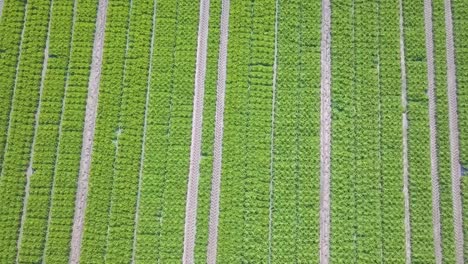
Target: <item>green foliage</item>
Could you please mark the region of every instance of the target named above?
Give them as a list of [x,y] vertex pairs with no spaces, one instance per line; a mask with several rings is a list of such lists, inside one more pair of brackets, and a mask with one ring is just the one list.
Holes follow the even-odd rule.
[[403,148],[402,136],[401,89],[399,84],[401,83],[400,49],[399,0],[390,1],[380,1],[379,10],[379,92],[380,108],[379,112],[380,120],[380,144],[379,148],[380,156],[380,161],[381,197],[381,240],[383,262],[394,263],[405,263],[405,240],[404,217],[403,178],[403,160],[402,156]]
[[181,1],[158,1],[157,8],[154,51],[148,111],[148,125],[147,129],[140,206],[140,213],[137,234],[136,260],[141,262],[158,260],[162,263],[180,262],[182,258],[185,214],[186,191],[190,149],[194,79],[197,41],[198,17],[198,4],[185,0]]
[[332,40],[331,46],[332,74],[332,142],[331,171],[332,175],[331,182],[331,228],[330,255],[331,261],[339,263],[356,262],[357,258],[355,244],[355,237],[356,227],[355,220],[356,216],[355,193],[354,185],[356,168],[354,158],[355,147],[356,143],[354,139],[355,131],[353,125],[355,115],[353,94],[354,90],[354,39],[353,31],[354,19],[351,1],[343,2],[332,1],[331,8],[332,12],[331,16]]
[[45,78],[41,80],[40,102],[37,108],[38,119],[35,125],[37,130],[34,135],[35,140],[32,150],[31,171],[28,200],[25,210],[26,217],[23,226],[23,233],[20,238],[19,261],[33,263],[41,262],[43,255],[44,245],[46,241],[50,198],[51,191],[55,174],[56,160],[63,100],[68,84],[68,69],[71,47],[73,12],[73,2],[60,2],[54,1],[52,5],[49,20],[49,46],[47,62],[47,68]]
[[272,228],[272,239],[271,258],[273,263],[289,263],[293,261],[300,263],[318,263],[319,219],[320,142],[320,44],[321,6],[319,2],[289,1],[279,1],[278,44],[276,97],[274,113],[273,171]]
[[257,263],[266,262],[268,258],[269,212],[270,159],[272,103],[272,83],[273,77],[274,43],[275,1],[231,1],[229,34],[225,114],[221,192],[218,249],[218,259],[219,263],[250,262]]
[[463,221],[465,234],[464,237],[464,250],[465,262],[468,262],[468,180],[468,44],[468,2],[461,0],[454,0],[452,3],[453,19],[454,23],[455,51],[455,55],[457,71],[457,79],[458,117],[460,148],[460,160],[461,164],[464,168],[463,188],[462,193],[464,214]]
[[404,208],[402,190],[402,169],[401,88],[397,89],[400,83],[399,30],[399,8],[398,1],[385,1],[383,2],[350,2],[332,3],[332,114],[332,196],[331,257],[333,262],[346,263],[351,261],[364,262],[377,262],[382,260],[393,263],[405,263],[404,234]]
[[45,262],[50,263],[60,263],[66,261],[69,256],[72,226],[73,222],[78,173],[79,174],[85,113],[89,79],[94,37],[98,0],[77,0],[75,20],[68,68],[68,85],[66,89],[61,116],[61,131],[58,142],[53,185],[51,192],[51,199],[49,207],[49,223],[45,248]]
[[444,263],[455,263],[455,253],[453,217],[452,190],[450,147],[449,135],[450,131],[449,126],[449,122],[447,88],[447,66],[446,61],[445,14],[444,10],[445,6],[443,0],[435,0],[432,5],[433,7],[433,31],[434,45],[436,89],[435,93],[436,97],[436,108],[437,142],[438,172],[439,181],[440,209],[442,247],[443,259]]
[[99,99],[93,148],[93,153],[89,178],[89,186],[85,219],[85,225],[81,250],[80,263],[104,263],[107,252],[107,247],[109,227],[110,207],[114,185],[115,160],[120,137],[123,131],[120,122],[120,111],[122,103],[123,85],[128,23],[130,7],[130,1],[109,1],[107,8],[105,39],[100,87],[99,88]]
[[411,260],[415,262],[431,263],[435,262],[432,218],[431,166],[430,155],[428,115],[427,78],[426,51],[425,47],[424,2],[408,1],[403,1],[404,26],[405,42],[405,60],[407,72],[407,93],[408,141],[409,169],[409,183],[411,222]]
[[0,163],[3,163],[8,125],[10,117],[9,115],[12,104],[13,87],[16,79],[16,67],[17,67],[20,50],[21,33],[24,25],[25,11],[25,3],[18,1],[5,1],[0,22],[0,31],[2,36],[0,40],[0,106]]
[[[11,263],[15,261],[17,252],[16,243],[19,233],[26,180],[26,170],[28,165],[34,129],[34,119],[39,97],[39,91],[45,44],[50,7],[50,1],[46,0],[28,1],[25,17],[24,33],[21,42],[21,53],[18,59],[18,69],[13,83],[7,80],[7,88],[14,89],[12,93],[12,108],[8,118],[7,142],[4,149],[0,179],[0,201],[2,205],[0,213],[0,251],[0,262]],[[2,20],[2,26],[14,27],[18,23]],[[16,7],[8,4],[2,12],[6,15],[12,7],[13,12]]]

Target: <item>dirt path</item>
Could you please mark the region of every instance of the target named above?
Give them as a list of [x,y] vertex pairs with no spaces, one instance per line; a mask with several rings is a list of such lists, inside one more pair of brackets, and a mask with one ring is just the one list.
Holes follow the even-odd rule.
[[222,152],[223,131],[224,123],[224,107],[225,99],[226,77],[227,55],[228,33],[230,0],[222,0],[222,8],[220,28],[220,42],[219,47],[218,70],[217,92],[215,120],[215,133],[213,159],[212,186],[210,203],[209,224],[208,244],[207,251],[207,264],[216,264],[218,231],[219,211],[219,202],[221,178]]
[[330,181],[331,173],[330,169],[331,151],[331,9],[330,0],[322,0],[322,21],[321,60],[321,145],[321,168],[320,191],[320,264],[329,264],[330,234]]
[[456,71],[453,32],[452,9],[450,0],[445,0],[445,14],[446,48],[447,70],[447,89],[449,104],[449,116],[450,138],[451,162],[452,186],[453,211],[454,221],[455,246],[456,260],[458,264],[462,264],[464,262],[463,251],[464,245],[462,213],[461,182],[461,167],[459,157],[459,132],[458,128],[457,99]]
[[200,170],[201,151],[202,131],[204,96],[204,92],[206,69],[207,49],[209,16],[210,0],[200,0],[200,6],[197,53],[195,79],[193,110],[192,129],[192,138],[191,142],[190,163],[187,190],[186,213],[185,221],[183,263],[194,263],[194,255],[196,228],[196,224],[198,200],[198,186]]
[[439,178],[438,173],[437,133],[436,118],[436,113],[435,76],[434,48],[432,14],[432,0],[424,0],[424,11],[426,46],[427,70],[427,75],[428,85],[427,90],[429,102],[429,118],[430,140],[431,173],[432,189],[432,213],[433,227],[435,258],[437,264],[442,264],[442,244],[441,231],[440,208]]
[[79,258],[81,247],[81,243],[83,231],[86,203],[88,188],[88,179],[90,168],[92,147],[93,147],[94,132],[98,100],[103,50],[105,25],[106,21],[107,0],[99,0],[99,4],[96,23],[96,27],[90,77],[89,82],[84,129],[83,134],[83,142],[78,183],[75,206],[75,211],[72,234],[71,243],[70,263],[79,263]]

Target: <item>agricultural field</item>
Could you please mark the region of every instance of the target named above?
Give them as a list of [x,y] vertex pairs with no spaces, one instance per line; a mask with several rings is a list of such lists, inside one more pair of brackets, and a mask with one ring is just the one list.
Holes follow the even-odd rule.
[[464,0],[402,0],[370,1],[340,0],[198,0],[0,0],[0,263],[380,263],[468,263],[468,2]]

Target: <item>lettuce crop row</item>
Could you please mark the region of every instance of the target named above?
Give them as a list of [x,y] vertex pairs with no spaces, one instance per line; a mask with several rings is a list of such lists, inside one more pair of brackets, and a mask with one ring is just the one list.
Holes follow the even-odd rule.
[[62,110],[61,127],[56,160],[56,165],[50,203],[48,228],[45,249],[45,262],[66,262],[70,249],[71,234],[74,212],[77,181],[80,165],[83,130],[91,62],[98,0],[76,0],[72,42],[68,70],[68,82]]
[[434,0],[432,4],[433,8],[433,23],[435,70],[436,93],[437,139],[438,173],[439,183],[441,231],[443,260],[446,263],[455,263],[455,252],[453,216],[452,193],[451,163],[449,133],[449,121],[447,87],[447,73],[445,35],[445,23],[444,0]]
[[381,131],[382,127],[381,112],[382,96],[379,85],[380,77],[379,38],[378,15],[379,9],[378,2],[367,1],[359,2],[354,0],[354,40],[355,44],[354,53],[354,86],[353,90],[354,112],[355,149],[353,154],[355,159],[355,178],[354,183],[356,214],[356,242],[357,262],[371,263],[381,261],[382,243],[381,233],[383,229],[381,216],[382,212],[381,204],[383,183],[381,172],[381,162],[383,158],[381,154]]
[[455,61],[457,69],[457,85],[458,117],[460,152],[460,160],[463,171],[463,189],[462,194],[464,209],[463,213],[464,213],[463,221],[465,234],[464,237],[465,261],[468,262],[468,2],[461,0],[453,0],[452,2],[455,42]]
[[405,38],[405,60],[407,72],[407,106],[408,128],[408,146],[409,180],[411,240],[411,261],[416,262],[431,263],[435,261],[432,216],[431,167],[430,155],[428,115],[427,76],[424,17],[424,3],[421,1],[403,1],[404,30]]
[[275,19],[275,0],[266,1],[231,1],[229,33],[226,93],[222,175],[220,205],[218,252],[218,258],[219,263],[249,262],[258,263],[267,261],[269,253],[268,240],[269,235],[270,181],[272,101]]
[[331,182],[331,226],[330,249],[330,260],[337,263],[356,262],[357,260],[355,235],[356,231],[356,207],[354,183],[356,176],[355,172],[356,168],[354,153],[356,144],[354,122],[355,114],[354,99],[353,95],[355,87],[354,51],[355,47],[353,30],[354,26],[354,8],[351,1],[331,1],[331,8],[332,12],[331,16],[332,40],[331,44],[332,78],[332,122],[331,171],[332,175]]
[[1,107],[0,108],[0,163],[2,163],[4,156],[7,132],[9,120],[9,115],[12,103],[13,88],[16,76],[16,68],[18,63],[22,40],[21,34],[23,29],[26,16],[25,15],[26,2],[16,1],[5,1],[0,22],[0,32],[2,32],[2,36],[0,39],[0,102]]
[[200,163],[200,167],[198,199],[197,220],[195,252],[195,263],[201,263],[206,261],[206,257],[208,238],[209,216],[210,204],[211,184],[213,165],[213,151],[214,139],[215,117],[217,90],[218,68],[219,47],[220,37],[220,28],[221,8],[222,0],[210,0],[210,14],[209,25],[207,62],[205,84],[204,104],[203,111],[202,146],[202,158]]
[[[107,224],[105,236],[104,259],[109,262],[130,261],[133,247],[134,221],[138,186],[145,106],[151,37],[153,10],[153,0],[145,1],[131,1],[126,28],[125,49],[120,83],[116,90],[120,90],[118,101],[117,118],[113,131],[107,137],[114,136],[115,153],[113,158],[112,167],[105,171],[105,176],[111,179],[110,197],[107,206]],[[108,101],[103,101],[104,105]],[[90,177],[95,176],[91,173]],[[102,257],[98,255],[94,257]]]
[[55,165],[60,122],[64,95],[68,85],[68,69],[71,46],[74,1],[66,2],[53,1],[51,7],[48,36],[49,45],[47,57],[46,74],[43,82],[37,111],[38,117],[36,131],[34,135],[30,173],[29,195],[24,213],[26,217],[24,222],[19,251],[19,262],[37,263],[41,261],[46,237],[51,188],[55,172]]
[[[1,167],[0,184],[0,203],[7,206],[2,207],[0,214],[0,252],[1,250],[0,262],[11,263],[15,261],[17,253],[16,243],[18,238],[24,198],[26,181],[26,172],[28,165],[34,129],[35,112],[38,104],[41,73],[43,62],[50,8],[51,3],[47,0],[29,1],[25,16],[25,27],[22,38],[21,53],[14,83],[7,88],[14,88],[12,105],[7,134],[7,141],[5,147],[5,152]],[[6,8],[3,12],[9,12]]]
[[457,88],[458,106],[460,145],[460,160],[467,171],[468,169],[468,2],[461,0],[453,0],[453,7],[455,43],[457,74]]
[[276,99],[274,109],[273,178],[274,186],[272,204],[272,231],[271,259],[273,263],[287,263],[293,261],[300,263],[313,262],[318,262],[319,221],[320,123],[320,44],[321,6],[319,1],[279,1],[278,42]]
[[137,237],[136,262],[145,262],[157,260],[162,263],[180,262],[182,258],[184,230],[186,191],[190,149],[194,78],[196,58],[198,21],[199,7],[191,1],[185,0],[177,1],[158,1],[155,36],[153,64],[152,69],[148,111],[146,142],[142,180]]
[[[104,263],[107,252],[107,242],[109,227],[110,206],[114,184],[115,160],[120,138],[123,131],[120,122],[120,114],[124,84],[123,80],[125,75],[124,68],[126,56],[127,31],[130,12],[130,1],[121,0],[108,2],[101,79],[99,90],[99,97],[92,159],[89,180],[89,186],[83,238],[80,259],[81,263]],[[128,185],[124,190],[129,190]]]
[[338,2],[332,3],[332,135],[332,177],[331,188],[332,192],[331,231],[331,260],[338,262],[347,262],[351,261],[370,262],[386,261],[394,263],[405,263],[404,237],[404,211],[401,175],[402,171],[401,106],[399,41],[399,10],[398,1],[368,2]]
[[146,94],[150,52],[153,10],[153,0],[131,1],[128,35],[128,44],[125,56],[118,124],[115,128],[118,134],[115,139],[116,151],[112,170],[108,172],[113,174],[112,193],[109,208],[109,220],[107,233],[105,259],[109,262],[118,262],[124,260],[130,263],[133,245],[134,221],[140,165],[146,98]]
[[380,154],[381,200],[381,225],[382,261],[390,263],[405,263],[405,239],[404,216],[403,180],[402,176],[403,170],[402,150],[401,99],[401,85],[400,44],[399,13],[399,0],[391,0],[389,1],[379,1],[379,62],[380,132]]
[[[33,148],[32,173],[30,184],[30,192],[20,252],[20,262],[37,262],[41,260],[51,262],[66,262],[68,258],[75,198],[76,180],[78,174],[81,151],[83,123],[86,102],[89,72],[93,43],[93,38],[97,0],[78,0],[74,2],[54,2],[52,7],[47,68],[39,113],[39,120],[35,144]],[[68,27],[70,31],[63,30]]]

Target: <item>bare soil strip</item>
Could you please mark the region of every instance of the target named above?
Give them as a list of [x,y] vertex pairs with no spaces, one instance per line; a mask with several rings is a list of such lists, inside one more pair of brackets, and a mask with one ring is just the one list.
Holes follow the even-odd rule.
[[138,182],[138,188],[136,210],[135,214],[134,227],[133,241],[132,254],[132,259],[131,263],[135,263],[136,250],[137,244],[137,236],[139,217],[139,213],[141,193],[142,181],[144,165],[146,146],[146,139],[148,112],[150,96],[151,83],[153,64],[154,46],[155,38],[156,18],[157,4],[157,0],[154,0],[153,5],[152,29],[151,34],[150,54],[149,63],[146,92],[144,120],[143,136],[140,162],[140,166]]
[[17,249],[16,262],[19,262],[20,251],[23,233],[23,230],[27,214],[27,208],[29,197],[30,183],[33,170],[32,166],[34,154],[34,146],[36,141],[39,124],[39,119],[43,92],[46,74],[47,70],[50,39],[50,33],[52,17],[53,4],[53,0],[52,0],[49,11],[48,25],[46,41],[46,45],[44,51],[44,55],[39,92],[39,99],[37,109],[35,115],[33,143],[32,141],[29,163],[26,173],[25,195],[23,199],[23,204],[22,208],[20,225],[19,230],[19,234],[17,240]]
[[436,263],[441,264],[442,262],[442,246],[441,231],[440,208],[439,179],[438,172],[437,138],[436,113],[436,100],[435,91],[436,87],[435,78],[434,46],[433,35],[432,10],[432,0],[424,0],[424,16],[425,24],[426,48],[427,70],[428,90],[427,90],[429,101],[429,117],[430,139],[431,174],[432,188],[432,213],[435,257]]
[[268,235],[269,247],[268,263],[271,263],[272,251],[272,237],[273,229],[272,231],[273,221],[274,193],[274,159],[275,125],[276,96],[277,84],[277,72],[278,50],[278,26],[279,18],[278,20],[279,12],[279,0],[275,0],[275,25],[274,56],[272,90],[272,103],[271,126],[271,130],[270,153],[270,174],[269,197],[269,231]]
[[445,0],[445,20],[446,42],[447,74],[447,89],[449,104],[449,117],[450,139],[451,161],[452,187],[453,212],[454,220],[455,248],[456,260],[458,264],[462,264],[464,261],[463,252],[464,244],[462,214],[461,181],[461,169],[459,151],[459,132],[458,125],[457,102],[457,94],[456,73],[453,26],[451,0]]
[[95,34],[91,68],[86,109],[85,120],[83,135],[83,142],[78,183],[75,206],[75,211],[72,234],[71,244],[70,263],[79,263],[79,257],[81,249],[81,243],[83,231],[86,203],[88,188],[88,179],[91,161],[91,156],[93,145],[95,123],[96,119],[100,80],[104,40],[105,25],[106,21],[107,0],[100,0],[98,9]]
[[404,199],[405,209],[404,207],[405,215],[405,242],[406,264],[411,264],[411,234],[410,215],[409,192],[409,174],[408,151],[408,130],[407,107],[407,89],[406,74],[405,51],[404,31],[403,8],[402,0],[399,1],[400,7],[400,56],[401,78],[401,83],[402,105],[404,111],[402,114],[402,118],[403,158],[403,189]]
[[320,198],[320,264],[329,264],[330,232],[330,181],[331,173],[330,169],[331,149],[331,67],[331,11],[330,0],[322,0],[322,21],[321,60],[321,144],[321,159]]
[[222,148],[224,120],[224,109],[225,99],[226,77],[227,55],[228,33],[230,0],[222,0],[222,8],[220,28],[220,41],[219,48],[218,69],[217,92],[215,122],[215,133],[213,155],[213,163],[212,182],[210,203],[209,224],[208,244],[207,249],[207,264],[216,264],[218,231],[219,211],[219,203],[222,166]]
[[201,150],[202,129],[203,115],[204,91],[206,70],[207,48],[208,32],[209,16],[210,0],[200,0],[200,6],[198,40],[195,79],[193,109],[192,132],[190,162],[187,191],[186,212],[184,238],[184,242],[183,263],[194,263],[194,255],[196,228],[196,222],[198,198],[198,186],[200,170]]

